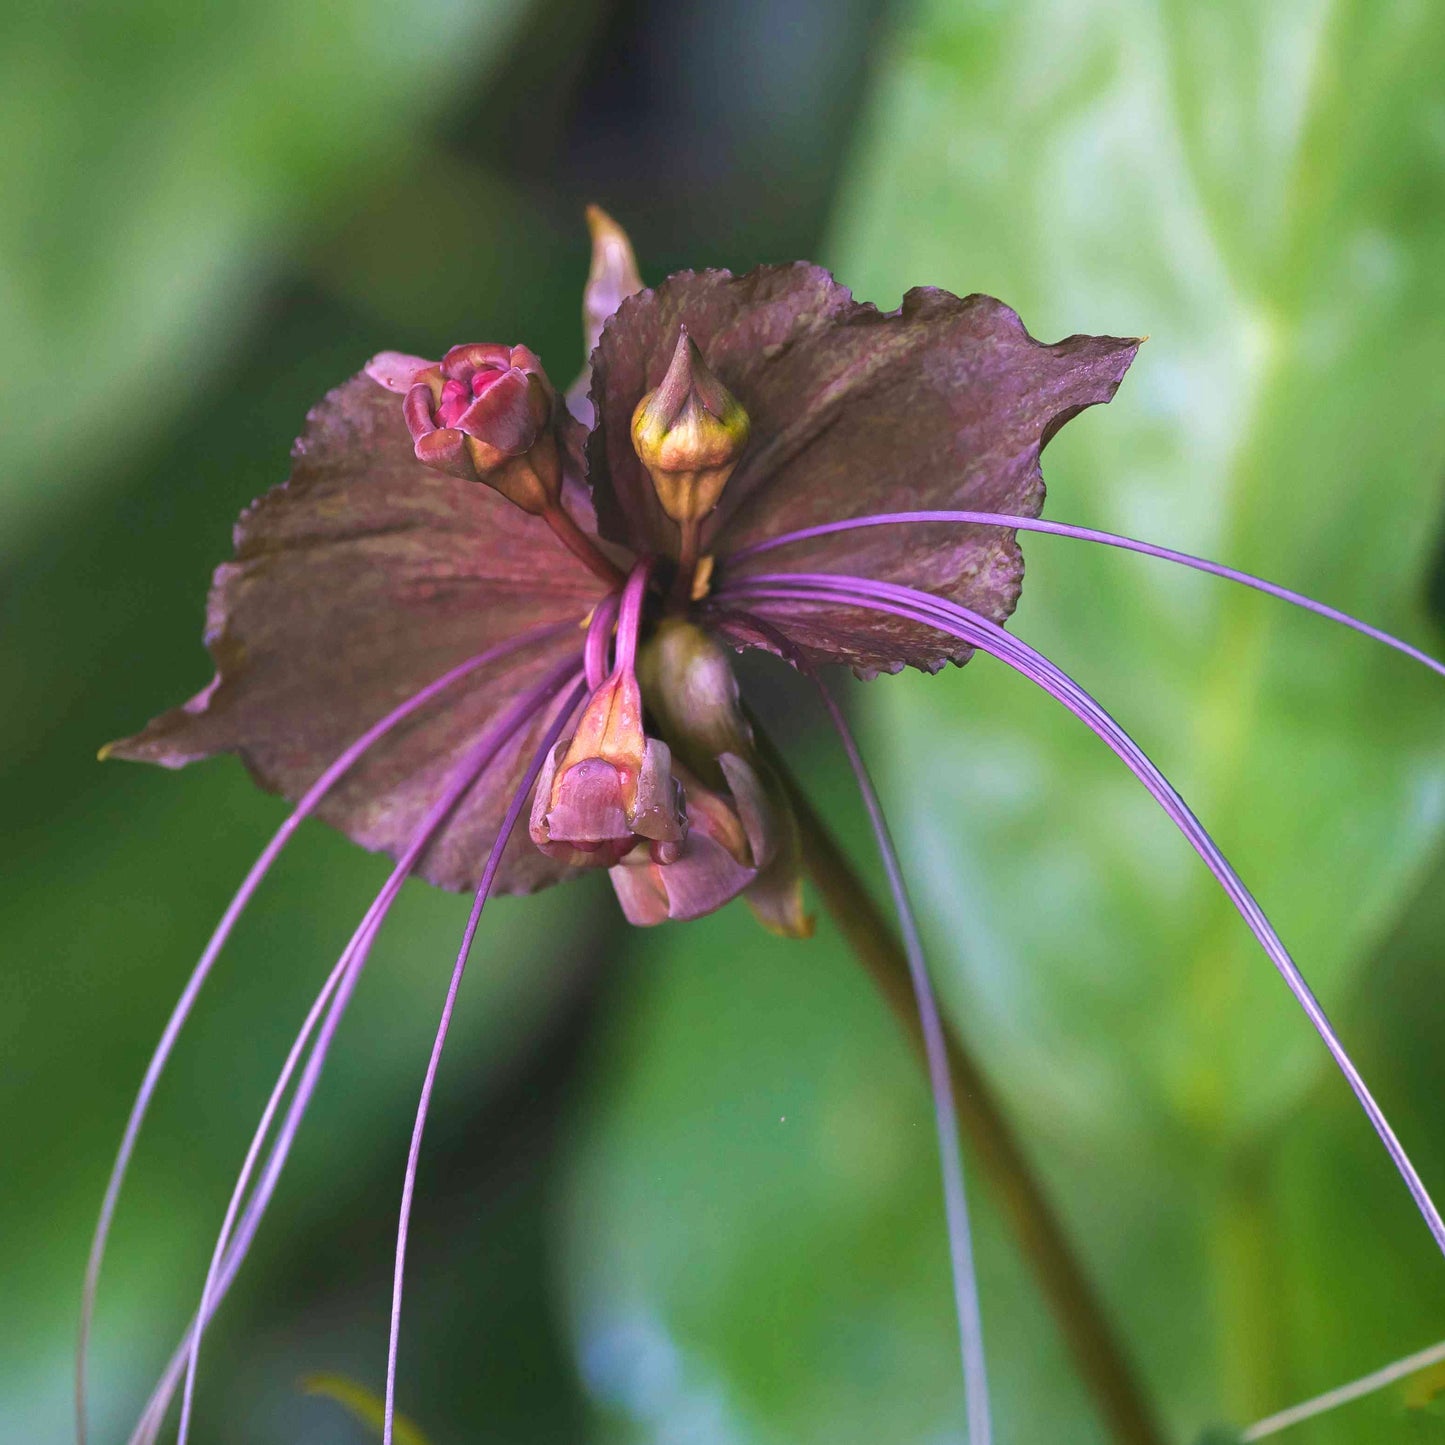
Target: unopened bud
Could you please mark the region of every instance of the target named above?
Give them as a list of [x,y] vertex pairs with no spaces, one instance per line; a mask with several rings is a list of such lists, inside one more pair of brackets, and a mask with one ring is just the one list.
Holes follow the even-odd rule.
[[638,653],[637,671],[646,703],[661,732],[689,768],[715,787],[723,782],[716,759],[727,752],[751,757],[753,746],[752,732],[741,710],[739,688],[727,651],[716,639],[688,619],[674,615],[663,618]]
[[404,415],[419,462],[452,476],[489,485],[527,512],[538,514],[555,505],[561,489],[561,465],[554,424],[557,398],[538,358],[528,348],[474,343],[450,349],[438,364],[424,364],[405,379],[405,362],[420,360],[383,352],[368,365],[368,374],[388,389],[405,392]]
[[633,413],[631,429],[634,448],[651,477],[665,512],[678,523],[697,522],[714,508],[747,443],[751,427],[746,411],[709,369],[683,326],[671,363],[660,386],[642,398]]
[[580,865],[610,866],[639,844],[650,848],[662,859],[674,857],[686,834],[686,819],[681,788],[673,776],[670,750],[665,743],[643,734],[641,694],[632,671],[619,669],[593,693],[570,741],[555,748],[539,777],[529,827],[531,838],[545,854]]

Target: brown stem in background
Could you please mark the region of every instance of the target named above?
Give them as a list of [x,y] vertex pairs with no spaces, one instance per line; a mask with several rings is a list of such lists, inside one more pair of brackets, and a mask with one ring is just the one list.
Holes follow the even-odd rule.
[[[944,1023],[961,1133],[975,1154],[1017,1242],[1032,1269],[1078,1369],[1118,1445],[1163,1445],[1164,1438],[1097,1296],[1073,1252],[1062,1225],[1032,1170],[988,1083],[950,1023]],[[906,957],[893,929],[829,829],[810,804],[779,753],[759,731],[759,744],[787,791],[800,825],[805,865],[830,914],[902,1024],[921,1059],[922,1039]]]
[[618,587],[626,581],[626,574],[600,551],[561,505],[553,505],[540,514],[562,543],[598,577],[612,587]]

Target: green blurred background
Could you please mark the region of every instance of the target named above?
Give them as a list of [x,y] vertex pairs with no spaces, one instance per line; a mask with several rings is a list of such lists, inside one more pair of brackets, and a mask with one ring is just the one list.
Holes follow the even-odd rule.
[[[815,258],[884,307],[917,282],[1000,294],[1047,340],[1075,331],[1153,334],[1115,403],[1069,426],[1047,454],[1051,514],[1207,552],[1320,596],[1438,649],[1445,606],[1445,8],[1403,0],[1016,0],[491,0],[355,0],[352,4],[51,0],[0,19],[0,1145],[0,1440],[65,1440],[73,1328],[86,1243],[126,1110],[171,1003],[234,886],[284,811],[226,761],[174,775],[94,762],[94,749],[205,682],[201,600],[238,508],[278,479],[307,406],[377,349],[525,340],[562,376],[577,364],[584,202],[602,201],[632,229],[649,280],[677,267]],[[767,939],[740,907],[692,926],[625,933],[605,888],[585,886],[490,909],[439,1084],[414,1229],[401,1395],[436,1445],[452,1442],[962,1442],[962,1409],[927,1094],[896,1029],[826,922],[808,945]],[[1043,698],[984,659],[964,671],[853,688],[952,1014],[995,1080],[1174,1439],[1257,1417],[1445,1335],[1445,1268],[1346,1090],[1272,972],[1196,861],[1108,754]],[[1335,628],[1150,561],[1035,537],[1018,629],[1097,692],[1181,785],[1295,949],[1431,1184],[1445,1191],[1445,694],[1436,678]],[[385,934],[260,1242],[202,1357],[201,1439],[358,1442],[366,1432],[296,1380],[324,1369],[380,1386],[395,1209],[412,1108],[466,902],[412,886]],[[94,1375],[97,1440],[121,1440],[196,1296],[233,1173],[293,1028],[386,868],[320,827],[302,835],[229,950],[163,1089],[124,1201],[103,1287]],[[1003,1443],[1106,1438],[984,1189],[975,1188],[986,1330]],[[778,686],[770,708],[824,807],[868,860],[845,780],[799,694]],[[1445,1423],[1386,1394],[1281,1438],[1306,1443],[1445,1439]]]

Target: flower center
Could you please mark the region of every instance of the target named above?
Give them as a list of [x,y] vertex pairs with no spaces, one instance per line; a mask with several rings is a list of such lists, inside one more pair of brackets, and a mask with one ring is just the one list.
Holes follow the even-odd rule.
[[511,368],[495,366],[485,366],[477,370],[470,379],[470,384],[460,379],[450,379],[444,382],[436,411],[437,423],[443,427],[453,427],[458,423],[473,401],[482,396],[506,376]]

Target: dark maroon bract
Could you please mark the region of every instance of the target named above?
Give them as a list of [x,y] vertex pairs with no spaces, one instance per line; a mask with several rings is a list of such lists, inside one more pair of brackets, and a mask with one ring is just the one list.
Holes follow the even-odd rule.
[[[552,528],[493,491],[474,454],[485,445],[514,465],[540,450],[564,458],[556,490],[564,515],[619,568],[651,557],[668,596],[681,538],[632,442],[633,411],[665,380],[682,324],[701,358],[745,410],[752,431],[744,453],[701,525],[699,559],[710,569],[707,593],[666,607],[735,646],[790,647],[796,661],[845,663],[865,673],[966,660],[972,650],[926,627],[831,602],[753,608],[777,638],[722,616],[709,595],[766,567],[732,552],[799,527],[904,507],[948,506],[1035,516],[1044,498],[1038,455],[1051,435],[1080,409],[1112,397],[1138,343],[1080,336],[1049,347],[1032,340],[1012,310],[991,299],[915,289],[895,314],[858,303],[821,268],[800,264],[734,275],[720,271],[681,274],[626,299],[602,330],[590,387],[598,421],[587,442],[586,480],[564,434],[574,425],[559,407],[547,433],[532,432],[526,378],[543,398],[553,394],[534,357],[501,370],[525,348],[457,346],[437,365],[389,352],[328,396],[309,416],[291,479],[248,510],[237,527],[237,558],[217,571],[206,634],[218,676],[201,694],[109,753],[175,767],[222,751],[239,753],[260,784],[295,800],[345,745],[392,706],[477,650],[540,623],[572,621],[578,630],[482,674],[433,708],[426,720],[378,743],[320,810],[361,845],[398,854],[469,737],[556,658],[581,649],[581,624],[605,593],[597,578],[559,546]],[[840,533],[800,545],[789,560],[801,569],[855,572],[924,589],[1003,622],[1019,598],[1023,562],[1011,530],[959,527]],[[429,846],[418,871],[443,887],[472,888],[528,746],[524,736]],[[568,875],[562,860],[529,857],[524,837],[510,847],[497,890],[522,892]],[[447,420],[446,387],[472,392],[489,375],[501,378],[440,430],[416,419],[435,398],[436,421]],[[476,414],[505,387],[512,395],[506,413]]]

